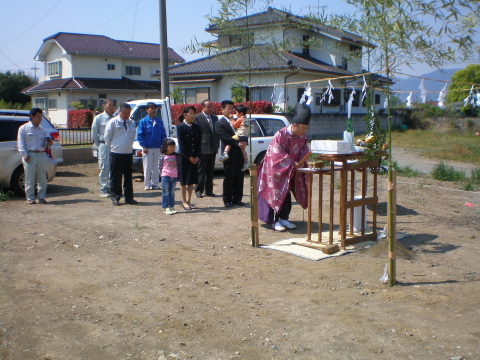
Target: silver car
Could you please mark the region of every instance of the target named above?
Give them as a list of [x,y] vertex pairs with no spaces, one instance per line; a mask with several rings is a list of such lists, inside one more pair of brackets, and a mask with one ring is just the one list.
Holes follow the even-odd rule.
[[[0,188],[4,189],[8,189],[14,192],[19,196],[25,196],[25,182],[24,171],[20,152],[17,147],[17,137],[19,127],[29,121],[29,111],[25,110],[8,110],[0,109]],[[59,133],[44,116],[40,125],[45,129],[48,136],[54,139],[54,143],[45,154],[47,158],[46,170],[48,182],[52,181],[56,173],[57,163],[63,161],[62,154],[62,146],[58,143],[59,137]]]

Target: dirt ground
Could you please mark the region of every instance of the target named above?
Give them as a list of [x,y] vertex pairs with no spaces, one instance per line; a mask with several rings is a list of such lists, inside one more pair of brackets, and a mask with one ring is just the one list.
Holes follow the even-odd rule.
[[[0,203],[1,288],[0,293],[0,359],[159,359],[480,359],[480,303],[479,290],[480,194],[456,190],[453,185],[423,178],[398,178],[398,231],[410,234],[399,243],[415,252],[415,260],[397,259],[397,285],[391,288],[379,281],[387,260],[387,252],[376,258],[368,250],[315,262],[281,252],[251,247],[249,207],[224,209],[221,197],[193,199],[199,209],[191,211],[180,210],[179,189],[176,193],[178,214],[169,217],[161,212],[161,191],[144,192],[142,182],[134,182],[135,196],[140,205],[113,207],[110,200],[99,198],[96,163],[62,166],[48,189],[48,204],[29,206],[17,197]],[[260,226],[260,242],[264,244],[306,234],[306,214],[295,204],[290,218],[298,227],[289,233],[274,232],[267,225]],[[386,220],[386,178],[380,178],[378,227],[383,227]],[[214,193],[221,194],[221,173],[216,174]],[[249,179],[245,177],[245,193],[249,194]],[[243,198],[250,205],[249,195]]]

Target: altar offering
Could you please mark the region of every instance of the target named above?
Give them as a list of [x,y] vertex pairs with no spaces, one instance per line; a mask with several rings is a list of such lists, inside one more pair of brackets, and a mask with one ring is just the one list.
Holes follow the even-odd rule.
[[321,140],[313,140],[311,143],[311,152],[321,154],[348,154],[352,153],[352,143],[349,141],[322,140]]

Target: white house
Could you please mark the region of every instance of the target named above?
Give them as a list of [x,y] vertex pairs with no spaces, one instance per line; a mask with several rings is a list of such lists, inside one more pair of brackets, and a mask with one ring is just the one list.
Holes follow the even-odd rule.
[[[160,49],[159,44],[115,40],[105,36],[60,32],[44,39],[42,45],[35,56],[35,60],[43,62],[45,67],[45,76],[40,83],[24,89],[22,92],[31,96],[33,106],[42,108],[54,124],[62,126],[67,123],[67,113],[71,108],[69,104],[73,102],[82,102],[86,107],[89,103],[95,107],[100,106],[105,98],[111,98],[118,105],[130,99],[159,98],[160,83],[156,74],[160,65]],[[186,61],[169,47],[168,52],[169,66]]]
[[[295,105],[303,94],[305,87],[310,82],[313,99],[311,106],[314,113],[344,112],[352,87],[356,90],[351,113],[366,113],[366,109],[360,100],[363,83],[362,60],[362,46],[371,46],[359,36],[330,27],[319,25],[301,17],[271,7],[267,11],[232,20],[224,28],[212,24],[205,30],[218,38],[212,44],[223,49],[215,55],[173,66],[169,68],[171,92],[175,86],[181,88],[184,93],[186,103],[194,103],[209,98],[214,101],[221,101],[231,97],[230,86],[241,78],[248,79],[250,70],[250,87],[247,91],[247,100],[258,100],[271,101],[275,86],[276,103],[280,94],[284,95],[277,104],[282,108]],[[373,99],[376,105],[382,108],[384,103],[383,84],[387,79],[375,74],[376,86]],[[331,79],[334,89],[332,102],[320,101],[328,83],[327,79]]]

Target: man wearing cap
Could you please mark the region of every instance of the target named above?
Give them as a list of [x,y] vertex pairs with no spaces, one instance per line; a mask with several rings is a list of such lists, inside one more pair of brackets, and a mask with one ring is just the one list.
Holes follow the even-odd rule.
[[306,210],[308,202],[307,193],[307,174],[296,172],[296,169],[301,168],[305,164],[299,163],[309,152],[306,136],[311,115],[310,107],[304,104],[297,104],[294,111],[293,124],[279,130],[274,136],[259,167],[258,180],[258,211],[259,219],[266,223],[273,224],[274,230],[283,231],[287,229],[295,229],[295,225],[288,221],[292,206],[291,191],[293,193],[297,202]]

